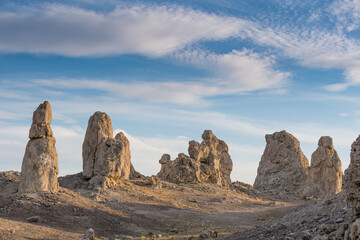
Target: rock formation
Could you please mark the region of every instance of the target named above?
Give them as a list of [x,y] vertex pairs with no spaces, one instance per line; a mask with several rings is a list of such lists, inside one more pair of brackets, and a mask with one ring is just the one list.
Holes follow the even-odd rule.
[[324,136],[319,139],[318,143],[318,147],[316,151],[312,154],[311,161],[311,166],[309,170],[309,175],[304,194],[308,195],[309,194],[313,196],[322,196],[327,195],[336,194],[341,191],[342,185],[342,175],[341,162],[337,153],[333,146],[333,142],[332,137]]
[[360,135],[353,143],[351,147],[351,152],[350,156],[351,160],[350,164],[348,168],[345,172],[345,182],[344,186],[347,200],[348,209],[353,220],[354,219],[360,218],[360,163]]
[[34,111],[32,123],[29,133],[29,141],[26,148],[22,164],[20,185],[19,186],[19,192],[36,192],[40,191],[57,192],[59,188],[57,177],[59,171],[58,168],[58,159],[55,145],[56,141],[53,135],[50,125],[52,118],[51,105],[46,101],[42,104],[40,104],[38,108]]
[[97,111],[99,112],[95,112],[93,116],[91,116],[88,122],[88,126],[82,148],[83,148],[82,157],[83,155],[83,176],[88,179],[94,176],[94,167],[96,155],[97,148],[103,141],[108,139],[113,138],[113,130],[111,120],[109,116],[105,113]]
[[292,135],[284,130],[283,131],[265,135],[266,143],[266,147],[260,161],[254,186],[255,189],[268,192],[289,194],[293,195],[300,191],[307,178],[309,164],[300,147],[299,141]]
[[89,184],[90,188],[103,187],[112,187],[117,179],[129,179],[132,165],[131,166],[130,144],[125,135],[122,132],[118,133],[113,139],[113,130],[110,117],[106,113],[100,112],[95,112],[93,116],[90,117],[83,145],[83,177],[86,179],[90,179]]
[[189,144],[188,152],[190,156],[180,153],[176,159],[172,161],[170,159],[170,155],[166,154],[163,155],[159,162],[161,165],[161,169],[158,175],[160,179],[167,181],[176,183],[195,182],[207,182],[216,184],[222,186],[228,186],[231,184],[230,175],[232,168],[232,161],[230,156],[228,153],[228,146],[224,141],[217,139],[211,130],[205,130],[202,136],[203,140],[201,144],[195,141],[190,141]]

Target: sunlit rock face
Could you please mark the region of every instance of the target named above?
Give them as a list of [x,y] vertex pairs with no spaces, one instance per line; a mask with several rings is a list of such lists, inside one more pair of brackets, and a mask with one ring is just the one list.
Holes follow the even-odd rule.
[[111,119],[106,113],[100,112],[95,112],[93,116],[90,117],[83,145],[83,177],[86,179],[90,179],[90,188],[103,187],[110,187],[116,184],[114,181],[118,179],[129,179],[131,172],[134,176],[136,172],[133,168],[131,164],[130,143],[122,131],[113,138],[113,129]]
[[301,149],[299,141],[292,135],[284,130],[283,131],[265,135],[266,143],[266,147],[260,161],[254,185],[254,188],[261,191],[279,193],[294,194],[298,193],[303,186],[307,178],[309,165],[308,161]]
[[328,136],[324,136],[319,139],[318,143],[318,147],[312,155],[311,160],[311,165],[309,171],[309,175],[307,183],[304,189],[304,194],[319,197],[323,196],[336,194],[340,192],[342,188],[342,173],[341,162],[339,157],[334,147],[332,138]]
[[230,186],[231,182],[230,176],[233,165],[231,158],[228,152],[228,146],[224,141],[220,140],[213,134],[211,130],[205,130],[202,136],[203,141],[201,143],[194,141],[190,141],[188,149],[189,157],[181,152],[175,160],[170,160],[170,155],[166,154],[163,155],[159,162],[161,165],[161,169],[158,174],[159,178],[166,181],[178,183],[193,182],[207,182],[219,185],[220,186]]
[[52,119],[52,113],[50,103],[46,101],[40,105],[35,111],[34,110],[32,124],[29,133],[29,140],[26,148],[22,164],[20,185],[19,186],[19,192],[38,192],[42,191],[49,192],[58,192],[59,186],[57,176],[59,171],[58,166],[58,158],[55,146],[56,141],[54,137],[50,126]]

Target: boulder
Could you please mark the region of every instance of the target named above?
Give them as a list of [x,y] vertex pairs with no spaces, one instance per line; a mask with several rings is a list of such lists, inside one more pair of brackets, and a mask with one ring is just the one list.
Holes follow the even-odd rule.
[[322,196],[336,194],[340,192],[342,187],[342,175],[341,162],[339,157],[334,147],[332,137],[324,136],[319,139],[318,143],[318,147],[316,151],[312,154],[311,161],[311,165],[309,169],[309,175],[307,183],[305,189],[305,195],[310,195],[319,197]]
[[82,240],[93,240],[97,239],[95,237],[95,233],[93,229],[91,228],[90,228],[86,230],[85,235],[84,235],[79,239]]
[[56,141],[52,133],[50,125],[52,118],[51,105],[46,101],[42,104],[40,104],[38,108],[34,111],[32,125],[29,132],[29,141],[26,148],[22,164],[19,192],[37,192],[41,191],[54,192],[58,192],[59,186],[57,176],[59,171],[58,166],[58,158],[55,146]]
[[232,161],[230,156],[228,153],[228,146],[224,141],[217,139],[211,130],[205,130],[202,136],[203,140],[201,143],[194,141],[190,141],[188,149],[189,157],[181,152],[176,159],[172,161],[170,159],[170,155],[166,154],[163,155],[159,162],[161,165],[161,169],[158,174],[159,178],[166,181],[178,183],[195,182],[207,182],[219,185],[220,186],[230,186],[231,182],[230,178],[230,174],[232,170]]
[[201,181],[200,176],[200,163],[182,153],[180,153],[176,159],[172,161],[170,159],[170,155],[166,154],[165,153],[159,161],[161,165],[161,170],[157,175],[161,180],[177,183],[187,183],[191,182],[193,183]]
[[352,219],[354,220],[360,218],[360,187],[359,189],[360,181],[360,135],[353,143],[351,147],[351,151],[350,158],[351,159],[349,167],[345,171],[345,183],[344,185],[347,203],[347,207]]
[[103,141],[113,137],[113,130],[111,120],[109,116],[106,113],[98,111],[93,114],[88,121],[88,125],[85,137],[82,148],[83,149],[82,153],[83,161],[83,174],[84,178],[89,179],[94,176],[94,168],[96,153],[98,147]]
[[89,122],[83,145],[83,177],[86,179],[90,179],[89,184],[90,189],[100,187],[106,188],[114,186],[117,179],[124,179],[126,180],[130,178],[130,174],[135,175],[137,172],[133,168],[131,163],[130,144],[124,133],[120,132],[113,139],[113,130],[110,117],[105,113],[101,112],[97,112],[92,116],[90,117]]
[[284,130],[283,131],[265,135],[266,143],[266,147],[260,161],[254,185],[254,188],[260,191],[271,192],[276,194],[279,193],[283,193],[287,195],[294,195],[299,192],[307,180],[309,164],[300,147],[299,141],[292,135]]
[[162,189],[162,183],[158,176],[154,176],[154,175],[150,177],[149,184],[152,187],[150,188],[158,189]]

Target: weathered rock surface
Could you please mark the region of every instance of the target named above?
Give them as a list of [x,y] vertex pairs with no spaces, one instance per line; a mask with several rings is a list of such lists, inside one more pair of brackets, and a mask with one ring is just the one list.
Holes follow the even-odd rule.
[[130,145],[128,140],[122,132],[117,134],[115,138],[110,138],[105,140],[99,145],[98,145],[95,157],[94,171],[94,175],[100,175],[110,177],[114,179],[129,179],[131,161],[130,150]]
[[113,137],[113,130],[111,120],[109,116],[105,113],[97,111],[99,112],[95,112],[93,116],[91,116],[88,122],[88,126],[82,148],[83,148],[82,157],[83,155],[83,176],[88,179],[94,176],[94,168],[97,148],[103,141]]
[[136,172],[133,168],[131,163],[130,144],[124,133],[120,132],[113,139],[113,130],[110,117],[105,113],[101,112],[97,112],[92,116],[90,117],[88,126],[83,145],[83,177],[86,179],[90,179],[89,184],[90,188],[104,187],[105,188],[111,187],[115,185],[115,181],[119,179],[129,179],[131,173],[136,174]]
[[59,187],[57,177],[59,171],[58,168],[58,159],[55,145],[56,141],[52,133],[50,125],[52,118],[51,105],[46,101],[42,104],[33,112],[33,122],[29,132],[29,141],[26,148],[22,164],[21,177],[19,188],[19,192],[35,192],[42,191],[57,192]]
[[158,175],[160,179],[167,181],[176,183],[197,182],[207,182],[216,184],[222,186],[228,186],[231,184],[230,175],[232,168],[232,161],[230,156],[228,153],[228,146],[224,141],[217,139],[211,130],[205,130],[202,136],[203,140],[201,144],[195,141],[190,141],[189,144],[188,152],[190,156],[180,153],[174,161],[170,160],[170,155],[164,154],[159,161],[161,165],[161,169]]
[[254,185],[254,188],[260,191],[271,192],[275,194],[282,193],[292,195],[298,193],[303,186],[308,176],[308,168],[309,166],[308,161],[301,150],[299,141],[292,135],[284,130],[282,131],[266,135],[265,138],[267,144],[258,167],[257,174]]
[[360,186],[359,188],[360,182],[360,135],[353,143],[351,147],[351,152],[350,156],[351,160],[350,164],[348,168],[345,172],[345,182],[344,186],[347,199],[348,210],[353,219],[360,218]]
[[318,147],[316,151],[312,154],[311,161],[311,166],[309,170],[309,175],[307,183],[304,192],[305,195],[320,196],[335,194],[340,193],[342,186],[342,175],[341,162],[339,157],[334,147],[332,137],[324,136],[319,139],[318,143]]

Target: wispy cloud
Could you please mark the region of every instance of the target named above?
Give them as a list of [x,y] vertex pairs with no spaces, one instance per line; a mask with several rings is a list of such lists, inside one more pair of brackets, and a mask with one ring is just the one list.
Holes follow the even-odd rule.
[[330,8],[333,14],[337,17],[342,28],[344,28],[348,31],[352,31],[359,28],[360,26],[360,1],[358,0],[339,0],[335,1],[331,4]]
[[[4,34],[0,41],[0,52],[18,52],[54,54],[75,57],[94,57],[125,54],[139,54],[151,57],[173,57],[179,61],[190,64],[198,68],[204,68],[218,75],[223,83],[231,82],[231,88],[240,91],[256,90],[281,86],[289,77],[289,73],[275,69],[275,55],[296,60],[300,65],[311,68],[338,69],[344,70],[345,82],[324,87],[326,90],[335,91],[343,90],[351,86],[359,86],[360,50],[360,42],[341,32],[336,26],[332,29],[323,29],[312,26],[294,26],[290,24],[279,24],[275,22],[250,20],[245,19],[213,14],[178,6],[143,5],[130,7],[126,6],[119,6],[108,12],[99,12],[66,5],[52,4],[43,4],[36,7],[22,7],[16,11],[0,12],[0,31]],[[186,50],[193,49],[194,44],[206,41],[216,41],[225,40],[231,38],[251,40],[252,44],[268,47],[274,51],[271,56],[255,53],[250,50],[236,50],[220,54],[206,50],[202,51]],[[351,22],[351,30],[360,23],[359,0],[348,0],[346,1],[337,1],[327,10],[337,18],[339,23]],[[186,98],[190,99],[195,96],[175,96],[173,102],[181,102]],[[168,89],[180,87],[174,83],[170,83],[164,88]],[[223,92],[225,89],[211,89],[208,94],[213,95],[212,91]],[[201,84],[195,83],[189,86],[201,89]],[[129,95],[137,95],[132,88]],[[284,4],[288,7],[294,4]],[[321,18],[318,12],[316,18]],[[195,101],[200,99],[191,99]]]
[[41,5],[36,8],[24,7],[16,12],[0,12],[0,30],[3,34],[0,40],[0,51],[11,52],[46,53],[77,57],[84,56],[97,56],[127,54],[142,54],[154,57],[164,55],[182,48],[187,45],[200,40],[221,40],[238,34],[239,29],[247,28],[247,21],[229,17],[223,17],[194,10],[180,7],[143,6],[125,7],[118,7],[109,13],[102,13],[70,6],[54,4]]
[[215,83],[222,89],[222,93],[237,93],[246,91],[250,91],[269,88],[277,88],[285,85],[291,74],[287,72],[278,71],[273,68],[275,63],[274,56],[267,56],[252,52],[252,51],[245,49],[241,51],[233,50],[232,52],[223,54],[217,54],[197,49],[193,50],[185,50],[174,53],[171,57],[183,64],[186,64],[211,71],[219,78],[219,82]]

